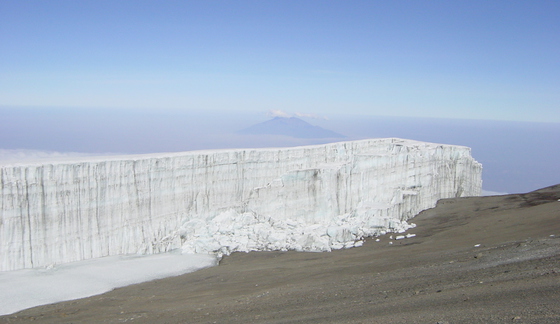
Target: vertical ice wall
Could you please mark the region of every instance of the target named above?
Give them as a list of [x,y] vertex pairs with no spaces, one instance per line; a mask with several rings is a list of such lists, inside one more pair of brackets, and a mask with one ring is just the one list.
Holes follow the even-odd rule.
[[469,148],[396,139],[372,139],[303,147],[205,151],[108,158],[98,160],[2,166],[0,177],[0,271],[36,267],[111,255],[134,253],[156,253],[182,247],[184,251],[228,253],[234,251],[277,249],[315,250],[320,251],[352,246],[362,237],[401,227],[405,221],[424,209],[432,207],[441,198],[481,194],[481,165],[471,157]]

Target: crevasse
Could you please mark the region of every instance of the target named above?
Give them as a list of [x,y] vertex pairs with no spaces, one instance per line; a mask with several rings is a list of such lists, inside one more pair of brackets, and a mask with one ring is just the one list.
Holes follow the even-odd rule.
[[437,144],[390,138],[374,139],[290,148],[238,149],[112,157],[75,161],[1,166],[0,178],[0,271],[39,267],[105,256],[136,253],[149,254],[180,248],[187,252],[228,254],[234,251],[279,250],[323,251],[360,245],[362,238],[388,231],[399,231],[408,227],[406,221],[421,211],[434,206],[439,198],[481,195],[481,165],[473,159],[467,147]]

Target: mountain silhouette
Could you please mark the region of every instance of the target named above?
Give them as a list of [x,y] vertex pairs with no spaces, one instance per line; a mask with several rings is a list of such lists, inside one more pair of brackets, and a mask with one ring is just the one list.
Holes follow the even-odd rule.
[[238,132],[239,134],[268,135],[282,135],[297,138],[342,138],[347,137],[333,131],[325,129],[321,127],[312,125],[296,117],[276,117],[272,119],[249,127]]

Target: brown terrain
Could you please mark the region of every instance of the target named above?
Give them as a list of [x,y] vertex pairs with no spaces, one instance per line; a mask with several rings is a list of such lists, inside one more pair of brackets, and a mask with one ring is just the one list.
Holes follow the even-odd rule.
[[1,323],[303,323],[560,323],[560,185],[525,194],[447,199],[441,200],[435,208],[423,212],[412,220],[418,226],[408,231],[417,235],[409,239],[393,240],[387,235],[367,240],[362,247],[323,253],[273,252],[236,253],[223,259],[219,266],[176,277],[159,280],[117,289],[102,295],[33,308],[0,318]]

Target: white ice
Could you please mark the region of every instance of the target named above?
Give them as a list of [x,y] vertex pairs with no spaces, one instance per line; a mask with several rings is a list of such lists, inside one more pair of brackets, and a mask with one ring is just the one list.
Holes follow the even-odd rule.
[[46,266],[112,255],[160,253],[180,248],[186,253],[210,253],[227,254],[236,251],[277,250],[324,251],[355,246],[365,237],[391,231],[402,232],[408,228],[406,221],[425,209],[434,207],[438,199],[480,194],[482,167],[472,157],[468,147],[429,143],[391,138],[343,142],[291,148],[240,149],[102,157],[74,157],[63,162],[22,162],[0,166],[0,269],[5,271]]
[[216,265],[217,261],[215,256],[204,254],[182,254],[178,252],[170,252],[161,254],[140,256],[136,255],[106,257],[58,265],[51,267],[0,272],[0,315],[10,314],[31,307],[92,296],[106,292],[115,288],[152,280],[179,275]]

